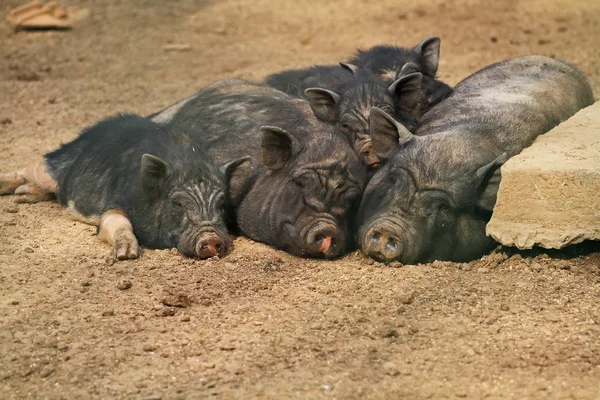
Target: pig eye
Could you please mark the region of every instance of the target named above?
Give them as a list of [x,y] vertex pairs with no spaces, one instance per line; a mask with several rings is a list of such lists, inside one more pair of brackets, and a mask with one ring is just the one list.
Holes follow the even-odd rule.
[[454,218],[454,214],[451,208],[446,204],[440,204],[437,211],[436,218],[436,224],[441,227],[446,227],[453,222]]
[[350,125],[346,123],[342,123],[341,126],[341,128],[342,132],[348,134],[351,130],[351,129]]

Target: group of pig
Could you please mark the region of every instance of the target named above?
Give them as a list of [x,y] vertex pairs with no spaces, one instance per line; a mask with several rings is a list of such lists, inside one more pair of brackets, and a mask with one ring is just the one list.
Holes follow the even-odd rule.
[[151,248],[176,248],[187,256],[201,258],[226,255],[231,249],[229,230],[300,256],[333,258],[357,247],[375,260],[411,263],[439,260],[464,261],[479,257],[494,246],[484,231],[495,203],[502,163],[532,143],[535,138],[594,101],[592,91],[583,74],[569,64],[542,56],[528,56],[493,64],[471,75],[453,88],[436,79],[441,39],[432,36],[411,49],[381,45],[358,53],[347,62],[273,74],[260,84],[239,80],[218,81],[161,111],[146,117],[120,113],[85,129],[75,140],[48,154],[38,163],[15,173],[0,175],[0,194],[16,194],[17,202],[35,202],[56,197],[60,204],[76,212],[83,219],[98,226],[98,236],[113,245],[117,259],[138,258],[141,245]]

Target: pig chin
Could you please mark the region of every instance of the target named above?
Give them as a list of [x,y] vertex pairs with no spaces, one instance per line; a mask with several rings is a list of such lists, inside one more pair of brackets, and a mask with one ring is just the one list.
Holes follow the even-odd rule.
[[183,254],[188,257],[203,259],[209,258],[217,256],[222,257],[229,253],[231,246],[231,239],[225,229],[208,224],[204,224],[201,226],[191,226],[182,233],[177,249]]
[[418,260],[421,247],[418,242],[419,237],[415,229],[411,229],[409,225],[400,219],[391,217],[380,217],[366,224],[360,231],[360,244],[363,252],[370,257],[382,262],[390,262],[396,260],[404,264],[409,264],[414,263]]

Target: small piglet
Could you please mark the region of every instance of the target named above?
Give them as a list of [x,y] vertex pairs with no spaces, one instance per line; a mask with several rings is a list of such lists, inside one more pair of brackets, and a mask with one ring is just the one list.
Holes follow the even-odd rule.
[[452,93],[452,88],[443,82],[435,78],[438,68],[441,42],[439,37],[429,37],[413,48],[409,48],[387,45],[379,45],[366,50],[359,50],[357,54],[349,60],[348,64],[353,65],[364,73],[376,76],[389,84],[403,77],[417,72],[423,75],[421,86],[421,108],[414,111],[418,116],[447,97]]
[[219,168],[215,167],[207,153],[194,143],[183,129],[160,125],[137,115],[115,115],[84,130],[76,139],[45,155],[45,161],[19,172],[0,176],[0,188],[3,194],[17,193],[17,201],[32,202],[48,199],[53,192],[61,205],[81,216],[85,221],[98,226],[98,236],[113,246],[116,259],[130,259],[139,257],[139,244],[151,248],[176,248],[186,256],[201,258],[225,255],[232,245],[224,219],[228,176],[245,158],[234,160]]
[[338,65],[315,66],[304,69],[284,71],[267,77],[265,83],[292,96],[303,98],[308,101],[315,116],[321,121],[334,125],[342,131],[355,152],[364,164],[373,169],[379,168],[382,160],[373,153],[369,131],[369,120],[370,110],[374,107],[384,109],[410,129],[415,126],[417,121],[412,112],[421,105],[421,74],[417,72],[406,75],[390,83],[385,82],[377,77],[365,73],[353,65],[341,63]]
[[389,158],[387,164],[374,175],[363,194],[359,215],[359,241],[363,251],[372,257],[384,261],[398,260],[406,264],[436,260],[468,261],[481,256],[494,247],[494,241],[486,236],[485,227],[491,216],[501,176],[500,167],[509,158],[531,144],[537,136],[546,132],[594,101],[592,91],[584,75],[570,64],[542,56],[527,56],[491,65],[470,76],[457,85],[452,95],[428,111],[414,135],[382,110],[372,110],[371,132],[375,152]]

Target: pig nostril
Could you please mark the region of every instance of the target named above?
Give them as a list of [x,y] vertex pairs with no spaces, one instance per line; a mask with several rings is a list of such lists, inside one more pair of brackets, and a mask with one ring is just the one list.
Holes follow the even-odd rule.
[[377,242],[381,239],[381,235],[377,232],[372,234],[372,241]]
[[217,253],[221,254],[223,250],[223,245],[221,244],[217,244],[216,243],[215,248],[217,252]]
[[321,234],[320,234],[315,237],[315,243],[320,243],[324,238],[325,240],[325,236]]

